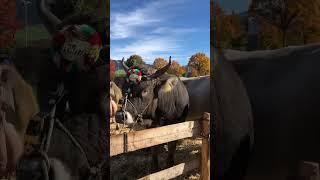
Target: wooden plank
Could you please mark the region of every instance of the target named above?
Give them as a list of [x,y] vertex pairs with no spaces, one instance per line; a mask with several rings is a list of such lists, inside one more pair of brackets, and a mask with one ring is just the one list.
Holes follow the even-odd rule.
[[[165,143],[181,139],[192,137],[198,137],[200,134],[200,126],[198,121],[190,121],[171,125],[161,127],[149,129],[133,132],[127,133],[127,152],[135,151],[141,149],[146,148]],[[110,156],[114,156],[120,154],[125,153],[124,149],[124,145],[125,135],[120,133],[119,135],[115,135],[110,137]]]
[[319,168],[319,164],[314,162],[313,162],[304,161],[300,163],[299,173],[299,177],[296,179],[303,180],[319,180],[320,178]]
[[197,159],[184,163],[182,163],[164,170],[148,175],[137,180],[154,180],[167,179],[171,179],[177,177],[186,173],[199,167],[199,159]]
[[209,139],[210,127],[210,113],[204,113],[203,118],[202,122],[201,120],[202,130],[201,135],[203,136],[202,140],[201,155],[201,180],[210,180],[210,143]]

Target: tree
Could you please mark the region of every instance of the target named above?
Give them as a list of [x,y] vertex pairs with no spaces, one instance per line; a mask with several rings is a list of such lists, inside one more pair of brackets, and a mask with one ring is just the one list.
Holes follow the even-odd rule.
[[319,12],[320,8],[320,0],[306,0],[302,1],[278,0],[270,0],[266,1],[260,0],[255,0],[251,5],[264,22],[264,27],[262,27],[264,37],[263,42],[267,47],[271,47],[278,48],[278,40],[280,37],[282,46],[293,45],[306,44],[310,42],[318,42],[320,39],[320,16]]
[[191,67],[192,72],[192,76],[198,76],[209,75],[210,73],[210,61],[209,57],[208,57],[203,53],[196,53],[190,57],[188,65],[190,69]]
[[265,1],[259,0],[255,0],[251,5],[252,8],[256,13],[257,11],[257,15],[261,17],[265,20],[269,22],[269,23],[278,27],[282,34],[282,45],[283,47],[287,46],[287,35],[289,30],[292,26],[293,23],[297,18],[299,14],[299,10],[294,6],[297,6],[296,1],[282,0],[271,0]]
[[228,48],[240,49],[244,48],[245,44],[246,36],[245,27],[241,22],[239,15],[235,14],[233,10],[232,14],[227,15],[220,6],[219,3],[211,1],[211,21],[210,25],[211,31],[210,30],[212,39],[213,38],[217,38],[211,40],[211,44],[215,47]]
[[283,44],[282,45],[281,37],[282,39],[281,31],[275,26],[267,22],[263,21],[260,22],[261,29],[260,34],[261,44],[261,48],[264,49],[276,49],[281,48]]
[[140,64],[145,64],[145,63],[142,58],[141,56],[137,55],[132,55],[127,59],[126,64],[129,68],[130,67],[134,65],[135,66],[139,65]]
[[115,76],[116,68],[116,62],[114,60],[110,60],[110,79],[113,80]]
[[296,36],[301,37],[301,41],[305,44],[306,44],[310,41],[311,42],[316,42],[320,40],[320,33],[319,35],[320,27],[320,11],[319,13],[320,7],[320,1],[318,0],[303,0],[305,1],[300,1],[295,3],[297,4],[295,8],[299,10],[299,15],[293,25],[293,27]]
[[160,58],[156,58],[153,63],[153,67],[156,69],[160,69],[165,66],[168,62],[164,59],[159,57]]
[[171,65],[168,71],[166,71],[170,74],[173,74],[180,77],[186,72],[185,68],[184,68],[177,62],[173,60]]

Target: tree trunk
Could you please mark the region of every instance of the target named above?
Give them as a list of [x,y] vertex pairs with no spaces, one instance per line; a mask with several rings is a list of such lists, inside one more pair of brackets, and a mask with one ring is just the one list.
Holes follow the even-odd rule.
[[282,31],[282,43],[283,47],[286,47],[287,45],[287,31],[288,30],[284,29]]
[[306,45],[307,43],[307,38],[305,33],[303,33],[303,44]]

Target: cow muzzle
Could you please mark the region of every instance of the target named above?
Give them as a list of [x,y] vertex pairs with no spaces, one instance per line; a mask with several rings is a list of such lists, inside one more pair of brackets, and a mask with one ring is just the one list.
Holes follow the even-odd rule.
[[116,122],[118,123],[122,123],[127,124],[129,125],[134,123],[134,121],[132,116],[128,111],[120,110],[122,111],[117,111],[115,117]]

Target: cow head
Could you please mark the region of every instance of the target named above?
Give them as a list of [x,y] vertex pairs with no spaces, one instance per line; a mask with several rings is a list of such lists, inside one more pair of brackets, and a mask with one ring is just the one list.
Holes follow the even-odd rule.
[[[155,110],[157,105],[158,95],[159,91],[169,91],[174,85],[176,79],[173,79],[169,77],[163,77],[162,75],[168,70],[171,65],[171,56],[169,59],[169,63],[165,66],[152,74],[143,76],[141,80],[135,83],[131,83],[129,87],[130,89],[130,95],[126,96],[129,98],[125,102],[123,111],[118,112],[116,116],[116,121],[121,123],[132,124],[136,122],[142,122],[142,118],[146,118],[150,119],[155,116]],[[122,64],[126,72],[130,69],[125,64],[123,59]]]

